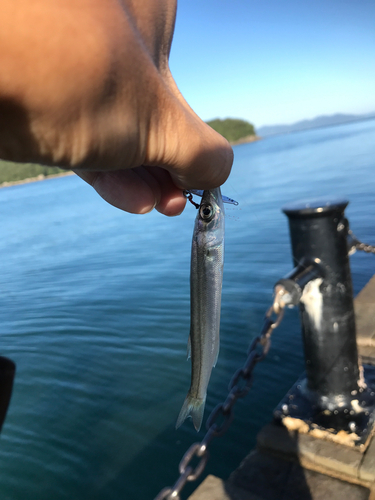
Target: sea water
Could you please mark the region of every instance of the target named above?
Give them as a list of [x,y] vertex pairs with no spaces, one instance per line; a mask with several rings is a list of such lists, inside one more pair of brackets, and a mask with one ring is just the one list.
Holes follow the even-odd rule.
[[[0,214],[2,233],[0,244],[0,353],[16,361],[17,371],[11,404],[0,440],[0,496],[2,500],[149,500],[178,477],[178,463],[190,444],[204,437],[204,425],[198,436],[189,420],[176,432],[174,424],[190,384],[190,362],[186,362],[186,347],[189,330],[189,276],[191,239],[196,211],[190,204],[181,216],[170,219],[155,212],[145,216],[129,215],[110,206],[77,177],[71,176],[0,189]],[[220,356],[209,385],[205,416],[226,397],[228,383],[234,371],[244,362],[249,342],[260,330],[264,311],[271,304],[273,284],[292,268],[287,221],[280,208],[286,203],[305,198],[346,198],[351,202],[346,212],[355,235],[363,241],[375,244],[375,120],[271,137],[255,143],[236,146],[233,171],[221,192],[239,201],[239,207],[226,206],[226,248],[223,290]],[[206,472],[226,478],[255,444],[256,432],[273,417],[271,412],[304,368],[298,310],[288,310],[281,326],[275,331],[269,356],[256,367],[252,392],[236,405],[234,422],[226,435],[212,443]],[[356,294],[375,272],[375,257],[357,252],[351,259],[354,289]],[[196,485],[184,489],[184,499]]]

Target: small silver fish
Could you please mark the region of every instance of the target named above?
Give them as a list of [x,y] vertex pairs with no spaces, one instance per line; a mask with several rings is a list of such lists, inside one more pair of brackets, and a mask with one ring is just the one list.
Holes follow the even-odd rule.
[[215,365],[218,357],[220,340],[219,336],[220,326],[221,295],[222,289],[224,252],[224,208],[220,188],[204,191],[195,222],[192,245],[190,281],[191,309],[191,318],[190,335],[188,345],[188,359],[191,353],[192,366],[191,385],[177,420],[176,429],[187,419],[191,415],[195,429],[199,431],[202,422],[206,398],[207,389],[212,369]]

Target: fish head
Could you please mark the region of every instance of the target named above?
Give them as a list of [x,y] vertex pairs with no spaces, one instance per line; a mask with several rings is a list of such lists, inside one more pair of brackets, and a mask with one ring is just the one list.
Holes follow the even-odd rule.
[[220,188],[216,188],[211,190],[204,190],[201,203],[199,207],[196,222],[198,231],[202,232],[219,230],[223,230],[224,218],[224,208]]

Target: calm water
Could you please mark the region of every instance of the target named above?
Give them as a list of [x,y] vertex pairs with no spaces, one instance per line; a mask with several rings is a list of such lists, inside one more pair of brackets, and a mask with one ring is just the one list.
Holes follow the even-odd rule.
[[[3,500],[148,500],[177,478],[177,465],[185,449],[198,438],[189,419],[178,432],[173,427],[190,382],[190,363],[186,362],[186,345],[189,328],[189,275],[190,243],[196,210],[190,205],[180,217],[169,219],[157,213],[139,217],[118,211],[101,200],[91,188],[74,176],[0,190],[1,227],[0,312],[1,327],[0,352],[17,362],[17,374],[12,402],[0,441],[0,495]],[[271,301],[273,284],[291,268],[287,221],[279,209],[284,203],[307,197],[346,197],[351,201],[347,213],[355,234],[362,240],[375,243],[375,120],[281,136],[235,148],[235,167],[222,192],[240,202],[238,207],[227,207],[226,228],[226,257],[223,292],[221,353],[210,383],[206,414],[225,397],[227,384],[233,372],[243,360],[249,341],[258,333],[264,311]],[[254,387],[247,399],[238,403],[235,421],[227,435],[214,443],[207,472],[226,478],[255,443],[256,431],[271,418],[272,410],[303,369],[303,361],[297,311],[288,311],[282,326],[275,335],[269,357],[256,368]],[[355,292],[359,291],[375,271],[375,258],[358,253],[351,258]]]

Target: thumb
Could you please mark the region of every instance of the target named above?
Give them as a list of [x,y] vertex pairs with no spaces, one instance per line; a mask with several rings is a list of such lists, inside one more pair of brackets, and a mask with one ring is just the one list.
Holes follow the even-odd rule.
[[230,173],[233,161],[233,151],[227,140],[201,120],[188,105],[178,90],[171,76],[168,84],[163,89],[162,106],[158,106],[158,115],[156,120],[151,122],[149,132],[146,156],[146,164],[152,166],[160,166],[168,170],[176,186],[182,189],[194,188],[199,189],[209,189],[217,187],[224,183]]

